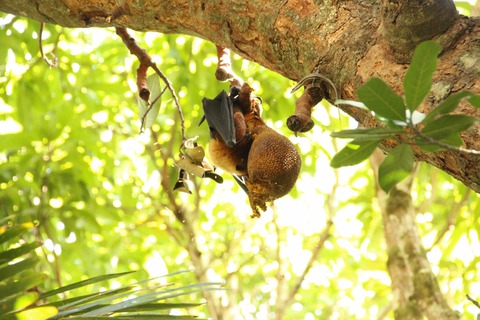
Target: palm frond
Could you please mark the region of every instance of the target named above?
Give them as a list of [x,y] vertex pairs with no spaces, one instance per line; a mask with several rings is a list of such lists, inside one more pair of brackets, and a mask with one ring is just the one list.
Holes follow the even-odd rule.
[[165,284],[158,284],[159,278],[171,278],[191,271],[185,270],[150,279],[143,280],[114,289],[83,295],[75,295],[75,290],[101,282],[116,279],[133,273],[134,271],[102,275],[77,282],[43,293],[38,293],[37,288],[47,278],[44,274],[34,271],[39,260],[34,250],[42,245],[36,242],[26,243],[18,238],[35,227],[31,223],[18,226],[10,227],[0,227],[0,273],[0,320],[27,319],[35,319],[39,320],[74,319],[91,320],[111,318],[122,319],[199,319],[194,316],[188,315],[171,315],[172,310],[193,308],[202,305],[202,303],[181,302],[170,302],[171,299],[211,290],[222,290],[222,283],[214,282],[182,285],[172,282]]

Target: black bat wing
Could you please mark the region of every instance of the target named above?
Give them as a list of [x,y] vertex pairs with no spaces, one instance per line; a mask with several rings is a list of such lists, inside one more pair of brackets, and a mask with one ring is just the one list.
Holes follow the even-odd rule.
[[213,99],[203,98],[202,102],[205,116],[203,117],[207,120],[212,136],[216,132],[220,135],[227,146],[232,147],[236,144],[235,129],[233,110],[233,105],[227,93],[223,90]]
[[248,189],[246,185],[245,178],[244,176],[232,175],[234,179],[243,191],[244,190],[247,194],[249,193]]

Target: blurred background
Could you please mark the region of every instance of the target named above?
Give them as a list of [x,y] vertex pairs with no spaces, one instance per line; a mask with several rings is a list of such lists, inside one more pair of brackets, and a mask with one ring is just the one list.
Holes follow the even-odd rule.
[[[169,92],[162,96],[159,114],[153,126],[141,134],[137,103],[136,70],[138,63],[112,29],[69,29],[46,24],[42,36],[43,51],[50,60],[58,59],[58,67],[51,69],[39,55],[39,22],[3,14],[0,18],[0,176],[0,227],[31,223],[36,226],[23,236],[22,241],[39,241],[44,244],[35,251],[40,260],[34,271],[48,275],[38,290],[48,290],[97,275],[134,270],[139,272],[116,280],[81,289],[79,294],[115,288],[132,282],[183,270],[192,270],[178,280],[185,284],[219,280],[226,289],[194,294],[182,300],[208,303],[190,310],[191,314],[219,319],[389,319],[393,317],[389,276],[386,267],[387,258],[379,199],[383,196],[376,185],[371,162],[335,170],[328,165],[332,157],[347,141],[330,138],[332,132],[356,127],[356,122],[325,101],[315,107],[313,117],[316,125],[312,131],[295,136],[286,128],[285,121],[293,112],[299,93],[289,94],[295,83],[256,64],[233,55],[233,70],[251,84],[263,101],[263,117],[269,125],[290,138],[302,155],[302,170],[295,188],[289,195],[276,201],[260,219],[251,219],[247,196],[228,174],[218,171],[225,180],[222,185],[208,179],[193,179],[192,194],[172,191],[179,174],[173,162],[178,156],[182,136],[178,113]],[[449,304],[464,315],[463,319],[472,319],[479,310],[465,299],[465,294],[480,295],[479,195],[444,173],[420,162],[413,178],[412,195],[416,210],[416,222],[432,268]],[[209,138],[208,125],[197,126],[203,114],[201,103],[203,97],[212,98],[229,85],[215,81],[216,51],[214,44],[193,37],[152,33],[132,33],[139,44],[145,49],[173,84],[185,117],[186,135],[206,148]],[[457,2],[460,11],[468,15],[474,4]]]

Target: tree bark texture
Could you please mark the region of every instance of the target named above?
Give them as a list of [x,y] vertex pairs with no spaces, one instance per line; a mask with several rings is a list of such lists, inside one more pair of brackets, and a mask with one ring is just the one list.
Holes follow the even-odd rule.
[[387,194],[381,190],[378,184],[378,169],[385,156],[377,149],[369,159],[377,181],[377,198],[381,207],[388,258],[387,266],[391,281],[395,320],[448,319],[455,320],[460,319],[460,315],[449,307],[443,295],[427,258],[415,220],[416,214],[410,193],[414,174],[408,179],[400,183]]
[[388,252],[388,268],[392,283],[392,290],[396,301],[398,305],[395,311],[395,319],[423,319],[424,315],[428,319],[460,319],[459,315],[448,306],[441,292],[435,277],[432,272],[415,223],[415,213],[410,194],[395,187],[389,194],[383,215],[385,234]]
[[[379,77],[388,83],[397,93],[402,94],[402,82],[414,47],[423,40],[432,39],[440,43],[443,48],[437,70],[434,75],[432,91],[418,110],[427,113],[451,94],[465,89],[480,94],[480,19],[460,16],[451,0],[375,0],[342,1],[336,0],[293,0],[275,1],[253,0],[248,2],[235,0],[214,1],[172,0],[167,1],[105,0],[0,0],[0,10],[6,12],[68,27],[106,27],[121,26],[140,31],[156,31],[166,33],[179,33],[197,36],[230,49],[247,59],[254,61],[290,79],[297,80],[311,72],[319,72],[330,78],[338,87],[342,98],[357,100],[356,90],[371,77]],[[415,148],[416,160],[427,162],[443,170],[474,190],[480,193],[480,156],[450,151],[427,153]],[[378,126],[376,121],[366,110],[345,106],[340,107],[365,127]],[[476,125],[462,134],[467,149],[480,150],[480,127]],[[463,102],[455,111],[480,118],[480,111]],[[381,147],[388,151],[394,146],[395,142],[387,142]]]

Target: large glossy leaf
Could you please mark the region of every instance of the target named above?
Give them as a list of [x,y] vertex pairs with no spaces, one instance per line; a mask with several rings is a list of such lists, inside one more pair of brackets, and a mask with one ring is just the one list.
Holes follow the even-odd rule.
[[368,141],[356,139],[349,143],[332,158],[330,165],[335,168],[354,165],[360,163],[368,158],[378,146],[381,140]]
[[336,138],[355,139],[358,141],[363,140],[378,140],[392,137],[394,135],[403,133],[405,131],[401,128],[396,128],[378,127],[376,128],[364,128],[345,130],[340,131],[332,133],[331,136]]
[[480,108],[480,95],[475,95],[469,98],[469,100],[470,104],[477,108]]
[[445,115],[432,122],[430,122],[423,128],[422,133],[432,138],[436,139],[440,139],[445,138],[453,134],[461,132],[467,129],[477,121],[477,119],[469,116],[463,115]]
[[385,82],[378,78],[372,78],[359,88],[357,92],[360,99],[370,110],[374,111],[376,115],[380,116],[389,120],[399,120],[405,122],[406,120],[406,109],[403,102],[403,98],[394,92]]
[[464,91],[449,95],[446,99],[430,112],[424,120],[425,123],[436,118],[437,116],[447,114],[453,111],[457,107],[461,100],[465,98],[472,97],[474,93],[467,91]]
[[384,191],[388,192],[397,184],[401,181],[408,177],[412,170],[414,163],[414,155],[412,149],[406,144],[401,144],[396,147],[390,152],[388,154],[380,166],[379,165],[378,174],[379,184]]
[[100,299],[100,298],[111,297],[113,296],[118,297],[119,294],[127,292],[131,292],[135,286],[131,286],[125,286],[121,288],[117,289],[113,289],[105,291],[93,293],[85,295],[73,296],[75,297],[60,300],[47,303],[46,305],[54,306],[59,308],[61,310],[65,310]]
[[424,150],[428,152],[435,152],[443,150],[445,150],[445,147],[441,145],[442,144],[446,144],[450,146],[457,147],[461,146],[463,144],[463,140],[460,135],[459,133],[455,133],[448,136],[440,138],[435,139],[435,142],[441,143],[441,144],[436,144],[421,137],[419,137],[415,140],[416,142],[422,150]]
[[436,69],[437,61],[437,57],[441,50],[441,46],[437,43],[433,41],[425,41],[418,45],[414,52],[411,63],[405,75],[404,82],[405,99],[408,108],[412,111],[416,110],[430,90],[432,83],[432,77],[433,73]]

